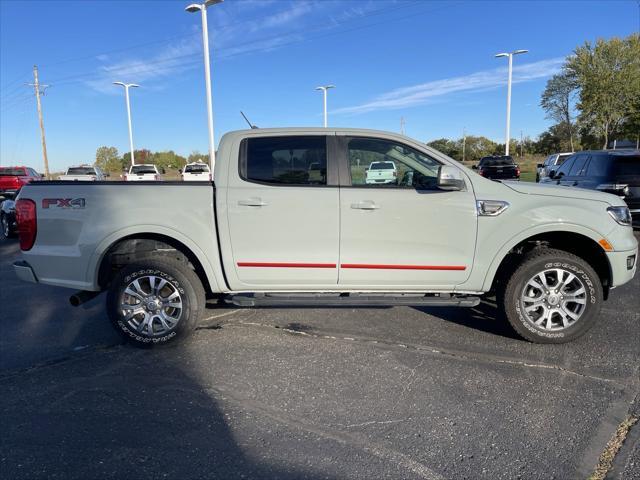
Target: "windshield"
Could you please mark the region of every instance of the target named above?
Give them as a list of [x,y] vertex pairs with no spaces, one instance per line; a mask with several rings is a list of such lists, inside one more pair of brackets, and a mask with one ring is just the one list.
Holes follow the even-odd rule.
[[201,165],[189,165],[185,166],[184,172],[187,173],[202,173],[209,172],[209,170],[208,166],[204,164],[199,164]]
[[25,176],[26,174],[25,169],[21,168],[3,167],[4,168],[0,168],[0,176]]
[[480,164],[482,166],[500,166],[513,165],[514,163],[513,158],[509,156],[502,157],[486,157],[481,159]]
[[154,166],[151,166],[140,165],[136,166],[132,166],[131,173],[138,174],[155,174],[157,173]]
[[96,175],[95,169],[92,167],[72,167],[67,170],[67,175]]
[[396,167],[395,166],[392,162],[376,162],[371,164],[370,169],[373,170],[392,170]]

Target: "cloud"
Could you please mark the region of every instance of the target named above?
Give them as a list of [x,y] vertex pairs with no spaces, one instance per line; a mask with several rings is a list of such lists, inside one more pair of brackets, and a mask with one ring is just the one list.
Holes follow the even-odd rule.
[[[436,98],[459,92],[475,92],[493,89],[507,84],[507,67],[494,68],[496,69],[477,72],[467,75],[432,81],[412,86],[399,88],[380,95],[367,102],[359,105],[341,108],[333,111],[334,114],[360,114],[373,111],[411,107],[424,104]],[[548,77],[559,72],[565,59],[564,57],[544,60],[515,66],[513,70],[513,83],[520,83]]]

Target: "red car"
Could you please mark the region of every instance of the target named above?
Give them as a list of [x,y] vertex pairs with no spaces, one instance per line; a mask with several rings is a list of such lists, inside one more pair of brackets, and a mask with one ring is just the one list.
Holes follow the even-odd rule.
[[15,196],[22,187],[32,181],[41,180],[41,175],[31,168],[24,166],[14,166],[10,167],[0,167],[0,196]]

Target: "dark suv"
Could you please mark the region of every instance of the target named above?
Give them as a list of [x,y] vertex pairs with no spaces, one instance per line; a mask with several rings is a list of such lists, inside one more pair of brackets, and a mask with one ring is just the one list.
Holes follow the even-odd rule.
[[497,180],[520,180],[520,170],[511,156],[488,156],[482,158],[477,166],[475,164],[472,168],[478,172],[481,175],[487,178]]
[[589,189],[595,189],[615,194],[624,199],[631,211],[634,228],[640,228],[640,150],[606,150],[604,151],[587,151],[576,153],[565,161],[549,180],[550,183],[555,183],[566,186],[572,186]]

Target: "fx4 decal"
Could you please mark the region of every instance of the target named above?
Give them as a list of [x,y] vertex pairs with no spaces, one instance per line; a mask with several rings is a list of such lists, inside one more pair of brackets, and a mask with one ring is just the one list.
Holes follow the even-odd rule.
[[79,209],[84,209],[86,202],[84,198],[77,198],[73,199],[69,198],[46,198],[42,200],[42,209],[56,208]]

